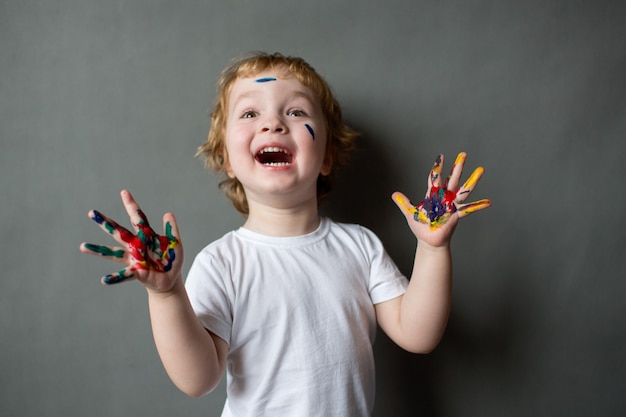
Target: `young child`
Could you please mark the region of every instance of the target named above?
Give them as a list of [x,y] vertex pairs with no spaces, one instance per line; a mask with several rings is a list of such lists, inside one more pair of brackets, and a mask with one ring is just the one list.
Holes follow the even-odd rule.
[[442,180],[443,156],[439,156],[430,174],[426,199],[416,206],[400,193],[392,195],[418,241],[410,282],[401,274],[374,233],[358,225],[336,223],[318,214],[318,202],[329,192],[335,172],[343,166],[358,134],[342,123],[341,110],[326,82],[303,59],[258,53],[235,62],[221,74],[209,138],[198,152],[212,168],[226,175],[220,186],[245,218],[243,226],[207,246],[196,256],[185,284],[182,277],[183,249],[176,220],[170,212],[163,217],[165,235],[156,234],[128,190],[120,193],[135,234],[95,210],[88,214],[122,245],[115,247],[82,243],[82,252],[102,255],[126,265],[122,271],[103,277],[105,285],[135,278],[147,289],[151,322],[156,346],[169,377],[184,392],[197,398],[213,390],[227,371],[227,400],[221,416],[369,416],[373,410],[375,378],[372,344],[378,324],[396,344],[413,353],[428,353],[439,343],[448,319],[451,294],[451,265],[450,240],[459,217],[489,206],[489,200],[463,204],[483,173],[479,167],[461,187],[459,183],[466,154],[459,154],[449,177]]

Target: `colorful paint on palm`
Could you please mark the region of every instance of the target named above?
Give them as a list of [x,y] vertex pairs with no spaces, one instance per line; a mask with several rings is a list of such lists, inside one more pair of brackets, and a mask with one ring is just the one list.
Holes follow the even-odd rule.
[[[158,235],[150,226],[144,213],[138,209],[137,214],[140,220],[134,225],[137,231],[136,235],[100,213],[94,210],[92,219],[97,223],[107,232],[117,238],[121,242],[125,243],[130,260],[130,266],[116,273],[107,275],[103,279],[104,284],[114,284],[132,278],[138,269],[165,272],[170,270],[175,259],[175,249],[179,241],[173,236],[170,222],[166,223],[165,236]],[[103,256],[112,257],[120,259],[125,256],[125,251],[121,249],[113,249],[105,246],[86,244],[87,249]]]

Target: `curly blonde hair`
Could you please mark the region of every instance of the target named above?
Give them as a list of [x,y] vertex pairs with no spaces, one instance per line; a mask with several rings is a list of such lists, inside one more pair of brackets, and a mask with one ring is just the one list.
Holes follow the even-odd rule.
[[[330,193],[334,180],[335,173],[345,166],[349,158],[350,151],[354,149],[356,139],[361,134],[344,124],[340,106],[326,81],[303,58],[286,56],[279,53],[270,54],[261,52],[255,52],[239,58],[222,71],[217,83],[217,96],[211,115],[211,125],[207,141],[199,147],[196,155],[202,158],[206,166],[217,172],[227,174],[228,158],[225,140],[228,100],[234,82],[239,78],[250,77],[268,69],[276,69],[295,76],[297,80],[312,91],[320,101],[328,133],[328,140],[326,148],[326,158],[333,164],[329,175],[319,175],[317,182],[317,196],[319,202]],[[237,178],[231,178],[226,175],[219,186],[232,202],[236,209],[243,214],[249,214],[248,202],[242,185]]]

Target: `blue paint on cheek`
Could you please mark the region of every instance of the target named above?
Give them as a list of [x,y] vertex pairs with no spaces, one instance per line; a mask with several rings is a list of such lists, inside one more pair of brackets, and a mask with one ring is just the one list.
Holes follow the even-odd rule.
[[305,126],[311,135],[313,139],[314,141],[315,139],[315,133],[313,129],[310,125],[306,124],[305,125]]
[[263,83],[272,81],[276,81],[276,78],[271,77],[267,77],[265,78],[261,78],[256,80],[257,83]]

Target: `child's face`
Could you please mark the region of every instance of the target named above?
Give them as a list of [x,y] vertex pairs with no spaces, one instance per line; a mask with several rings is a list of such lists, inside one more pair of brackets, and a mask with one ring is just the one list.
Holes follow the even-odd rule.
[[239,78],[233,83],[228,102],[225,138],[229,164],[227,172],[230,177],[236,177],[243,185],[249,202],[257,201],[286,205],[302,203],[303,199],[314,199],[317,194],[317,178],[320,173],[327,175],[330,171],[330,161],[324,160],[328,134],[320,103],[312,91],[303,85],[292,75],[285,75],[283,71],[268,70],[249,78]]

